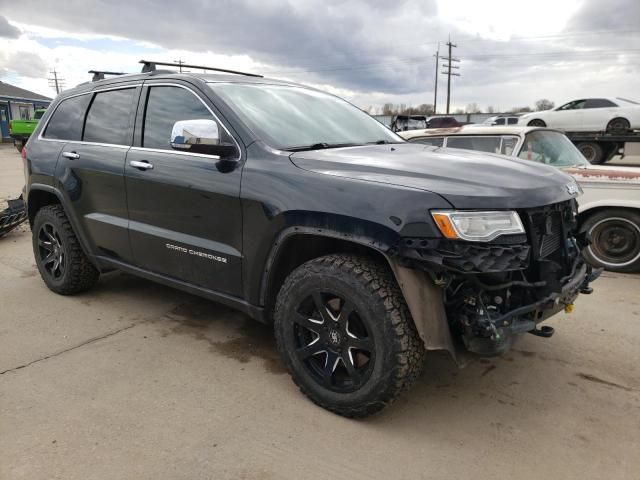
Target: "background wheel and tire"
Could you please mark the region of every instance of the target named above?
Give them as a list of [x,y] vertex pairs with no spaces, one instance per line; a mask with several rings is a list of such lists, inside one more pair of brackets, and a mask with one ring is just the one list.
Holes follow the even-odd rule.
[[390,404],[420,376],[424,365],[425,350],[395,279],[387,266],[366,257],[343,254],[334,254],[314,259],[295,269],[286,279],[277,297],[274,315],[274,328],[278,349],[294,381],[303,393],[319,406],[346,417],[364,417],[377,412]]
[[44,282],[50,290],[63,295],[70,295],[88,290],[96,283],[99,277],[99,272],[89,261],[82,249],[65,214],[62,205],[48,205],[38,211],[35,217],[32,229],[32,244],[37,267]]
[[607,124],[606,131],[609,133],[618,133],[620,134],[628,132],[630,128],[630,123],[627,119],[623,118],[614,118]]
[[546,127],[546,123],[542,120],[538,119],[535,119],[528,122],[527,126],[542,127]]
[[596,165],[603,163],[605,159],[603,148],[599,144],[595,142],[582,142],[575,145],[589,163]]
[[582,229],[590,233],[591,237],[591,244],[584,251],[585,258],[593,265],[617,272],[635,272],[640,271],[640,214],[631,210],[617,209],[608,209],[591,215],[584,223]]

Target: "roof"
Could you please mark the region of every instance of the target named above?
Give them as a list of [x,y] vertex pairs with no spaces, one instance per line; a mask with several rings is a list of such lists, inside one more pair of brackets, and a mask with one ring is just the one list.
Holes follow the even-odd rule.
[[47,97],[7,83],[0,81],[0,97],[5,97],[21,99],[29,100],[50,101],[53,99]]
[[310,87],[303,85],[287,81],[270,78],[239,75],[235,74],[215,73],[183,72],[179,72],[171,70],[158,70],[149,72],[125,74],[106,78],[95,82],[91,81],[84,82],[69,90],[65,90],[65,94],[91,90],[95,88],[104,87],[125,82],[157,79],[181,79],[186,80],[196,78],[207,83],[225,82],[270,84]]
[[483,126],[476,124],[452,128],[439,128],[433,129],[411,130],[402,132],[398,132],[403,138],[408,139],[419,137],[443,136],[466,135],[523,135],[534,130],[542,130],[555,131],[555,130],[542,127],[531,127],[514,125],[510,126]]

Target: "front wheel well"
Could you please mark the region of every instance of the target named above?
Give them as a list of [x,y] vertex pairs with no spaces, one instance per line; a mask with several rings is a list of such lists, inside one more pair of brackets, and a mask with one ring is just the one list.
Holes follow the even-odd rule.
[[609,210],[620,211],[627,211],[631,213],[640,213],[640,208],[631,207],[613,206],[600,206],[578,213],[578,222],[579,230],[582,231],[585,223],[588,219],[597,214],[601,212]]
[[33,222],[38,211],[48,205],[60,204],[61,203],[58,197],[54,194],[50,192],[42,190],[31,190],[27,199],[28,213],[28,217],[30,226],[33,226]]
[[272,261],[267,267],[264,273],[266,281],[262,290],[261,300],[265,308],[266,318],[271,321],[276,297],[285,280],[292,271],[307,261],[327,255],[338,253],[344,253],[370,257],[382,262],[388,266],[387,260],[379,250],[356,242],[328,236],[309,234],[294,234],[283,239],[280,244],[276,246],[277,250]]

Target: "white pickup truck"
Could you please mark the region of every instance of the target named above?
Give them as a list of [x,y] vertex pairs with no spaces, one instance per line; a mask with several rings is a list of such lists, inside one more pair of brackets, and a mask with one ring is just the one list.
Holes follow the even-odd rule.
[[414,130],[398,133],[410,142],[419,143],[439,147],[467,149],[512,156],[547,164],[560,168],[575,177],[585,193],[578,198],[581,230],[590,233],[592,243],[583,253],[591,263],[613,271],[626,272],[640,272],[640,167],[597,166],[589,164],[563,132],[546,128],[518,126],[501,126],[486,127]]

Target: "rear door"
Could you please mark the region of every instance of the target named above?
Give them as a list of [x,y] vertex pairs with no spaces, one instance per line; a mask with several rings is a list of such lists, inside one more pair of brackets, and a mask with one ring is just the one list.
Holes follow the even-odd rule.
[[233,295],[241,295],[241,277],[242,223],[240,203],[240,186],[241,170],[239,162],[221,161],[215,156],[173,150],[170,145],[170,137],[174,123],[180,120],[210,119],[217,122],[221,134],[228,135],[227,141],[238,143],[214,113],[213,106],[200,92],[186,84],[148,83],[144,88],[136,124],[136,146],[127,154],[126,176],[131,244],[136,265],[146,270],[188,283]]
[[[133,122],[141,86],[132,85],[91,92],[65,100],[54,113],[44,132],[44,139],[68,140],[62,149],[56,168],[56,179],[58,187],[65,197],[93,253],[128,263],[132,260],[127,228],[128,224],[124,175],[125,158],[133,137]],[[68,116],[62,109],[68,101]],[[72,118],[73,125],[65,122],[66,117]]]

